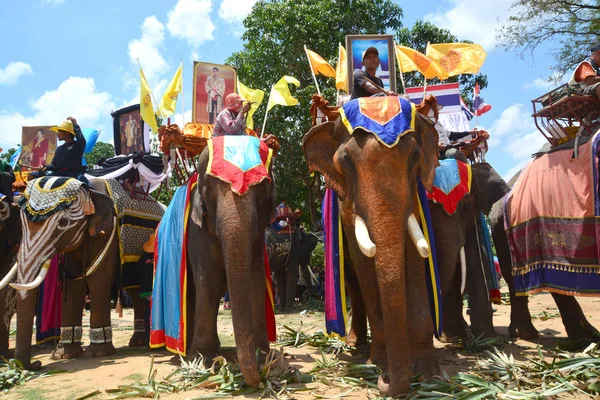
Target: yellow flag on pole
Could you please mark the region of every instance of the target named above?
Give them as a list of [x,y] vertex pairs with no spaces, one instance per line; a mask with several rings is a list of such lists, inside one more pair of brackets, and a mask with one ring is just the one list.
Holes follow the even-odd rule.
[[404,74],[406,72],[417,71],[424,75],[425,79],[432,79],[436,77],[440,77],[444,75],[441,70],[441,68],[437,63],[418,51],[408,47],[397,45],[396,44],[395,49],[396,58],[400,69]]
[[444,76],[442,79],[460,74],[475,74],[479,72],[481,66],[485,60],[487,55],[483,48],[479,44],[459,43],[445,43],[441,44],[428,44],[426,52],[426,56],[438,63]]
[[251,106],[248,115],[246,123],[247,128],[254,129],[253,115],[262,102],[264,98],[264,91],[257,89],[253,89],[249,88],[241,83],[238,78],[237,86],[238,84],[238,93],[244,98],[251,101]]
[[310,64],[314,74],[321,74],[328,77],[336,78],[336,72],[330,64],[317,53],[306,48],[306,53]]
[[272,86],[268,103],[267,107],[267,111],[271,109],[274,105],[292,106],[297,104],[300,102],[291,95],[288,84],[293,84],[297,87],[301,84],[296,78],[289,76],[283,76],[277,83]]
[[336,68],[336,89],[343,90],[348,94],[348,74],[347,57],[345,48],[339,43],[339,51],[338,62]]
[[160,115],[164,118],[168,117],[175,113],[175,109],[178,95],[182,90],[182,66],[180,65],[170,83],[166,89],[164,94],[158,106],[158,109],[156,113]]
[[158,133],[158,129],[154,112],[151,96],[151,92],[148,84],[144,74],[140,67],[140,83],[141,87],[140,100],[140,114],[143,121],[149,125],[155,135]]

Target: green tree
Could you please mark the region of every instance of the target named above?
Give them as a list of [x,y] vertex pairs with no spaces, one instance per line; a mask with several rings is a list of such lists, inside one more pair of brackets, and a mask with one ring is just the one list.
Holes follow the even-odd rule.
[[555,78],[560,77],[589,55],[589,48],[598,44],[600,27],[600,0],[547,0],[539,1],[517,0],[512,3],[510,10],[511,14],[508,21],[496,34],[499,41],[499,46],[507,50],[519,50],[522,57],[528,54],[532,54],[539,46],[550,41],[556,41],[559,46],[554,46],[547,52],[554,58],[555,64],[551,67],[557,74]]
[[[345,43],[345,35],[356,34],[383,34],[393,32],[401,27],[402,9],[390,0],[373,1],[369,0],[273,0],[256,3],[251,12],[244,22],[246,30],[242,37],[245,42],[244,49],[228,58],[227,63],[237,68],[239,79],[247,86],[264,90],[267,98],[271,86],[284,75],[291,75],[301,82],[300,88],[292,91],[300,104],[294,107],[277,106],[269,111],[266,131],[275,134],[280,141],[281,149],[274,162],[277,195],[279,200],[284,200],[291,206],[305,211],[301,221],[313,227],[319,223],[322,181],[318,174],[308,176],[301,145],[303,135],[311,129],[310,100],[316,90],[303,47],[305,45],[322,56],[333,65],[337,64],[338,43]],[[335,103],[335,85],[333,80],[319,76],[321,91],[329,101]],[[262,105],[254,116],[257,126],[261,126],[266,108]]]
[[91,153],[85,155],[86,161],[90,167],[97,164],[100,159],[106,159],[114,157],[115,153],[114,146],[111,144],[103,142],[97,142],[93,149]]
[[[398,30],[395,36],[398,44],[414,49],[425,54],[427,43],[453,43],[458,42],[473,43],[467,40],[460,40],[448,30],[437,27],[431,23],[417,20],[412,28],[405,27]],[[476,81],[482,89],[488,86],[487,75],[478,74],[476,75],[469,74],[464,74],[448,78],[444,83],[459,82],[463,99],[468,106],[472,107],[472,96]],[[409,72],[404,74],[405,84],[409,87],[423,86],[424,82],[424,78],[422,74],[418,72]],[[432,85],[442,83],[438,78],[428,80],[428,85]],[[400,82],[398,73],[398,82]]]
[[5,152],[0,155],[0,159],[1,159],[7,162],[10,162],[10,160],[13,155],[17,150],[16,148],[10,148]]

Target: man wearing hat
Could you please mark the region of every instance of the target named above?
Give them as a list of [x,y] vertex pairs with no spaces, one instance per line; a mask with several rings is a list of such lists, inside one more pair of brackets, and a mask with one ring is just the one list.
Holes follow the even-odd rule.
[[385,95],[385,96],[396,95],[395,93],[384,89],[384,85],[382,79],[376,76],[376,72],[380,64],[379,54],[377,49],[374,47],[369,47],[363,52],[362,59],[365,70],[359,69],[354,70],[353,75],[353,85],[351,99],[362,97],[380,96]]
[[82,164],[82,159],[86,145],[86,140],[75,118],[69,116],[66,121],[63,121],[60,125],[50,128],[57,133],[57,139],[65,142],[56,149],[52,162],[49,164],[40,168],[41,172],[49,171],[51,175],[72,177],[76,178],[85,173],[86,168]]
[[600,100],[600,45],[596,45],[590,49],[590,56],[580,63],[574,72],[569,82],[569,87],[574,90],[580,93],[594,95]]
[[236,93],[230,93],[225,99],[225,108],[218,115],[212,133],[212,137],[216,137],[226,135],[246,135],[246,115],[252,105],[240,95]]

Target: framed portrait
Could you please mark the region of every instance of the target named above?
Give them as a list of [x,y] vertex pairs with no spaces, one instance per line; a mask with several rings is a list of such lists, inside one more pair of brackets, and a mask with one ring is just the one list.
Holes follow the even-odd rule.
[[57,146],[57,134],[49,128],[53,126],[23,126],[21,143],[22,147],[19,165],[21,165],[22,171],[28,171],[35,170],[40,166],[49,164],[53,159]]
[[362,56],[363,52],[370,47],[375,47],[379,52],[380,65],[376,72],[376,76],[382,79],[385,89],[396,92],[396,72],[395,61],[394,42],[393,35],[346,35],[346,42],[348,68],[349,92],[352,94],[354,70],[359,69],[363,69]]
[[230,66],[194,61],[193,90],[192,119],[195,123],[214,124],[218,114],[224,107],[224,100],[227,95],[231,93],[237,92],[237,71]]
[[137,152],[144,152],[149,151],[149,141],[148,132],[142,119],[140,113],[140,105],[136,104],[112,112],[113,119],[114,145],[116,154],[128,155]]

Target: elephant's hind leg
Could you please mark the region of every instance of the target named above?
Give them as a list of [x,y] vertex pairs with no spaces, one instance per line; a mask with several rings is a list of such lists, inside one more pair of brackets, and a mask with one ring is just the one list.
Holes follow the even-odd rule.
[[134,311],[134,332],[130,340],[128,346],[133,347],[148,346],[149,342],[149,336],[150,332],[146,330],[144,312],[144,302],[140,295],[140,291],[139,287],[125,289],[132,300]]
[[590,342],[600,340],[600,332],[588,322],[578,302],[575,297],[551,293],[560,311],[563,323],[567,332],[569,339],[576,341]]
[[62,301],[62,312],[61,337],[59,345],[52,353],[52,358],[56,360],[63,359],[71,359],[81,356],[83,352],[81,340],[82,338],[82,317],[85,293],[85,286],[82,280],[76,280],[70,279],[65,281],[63,288]]
[[116,351],[112,342],[112,332],[110,312],[112,277],[112,273],[106,273],[105,271],[99,270],[88,279],[88,284],[91,303],[90,324],[90,344],[85,351],[85,357],[101,357],[114,354]]

